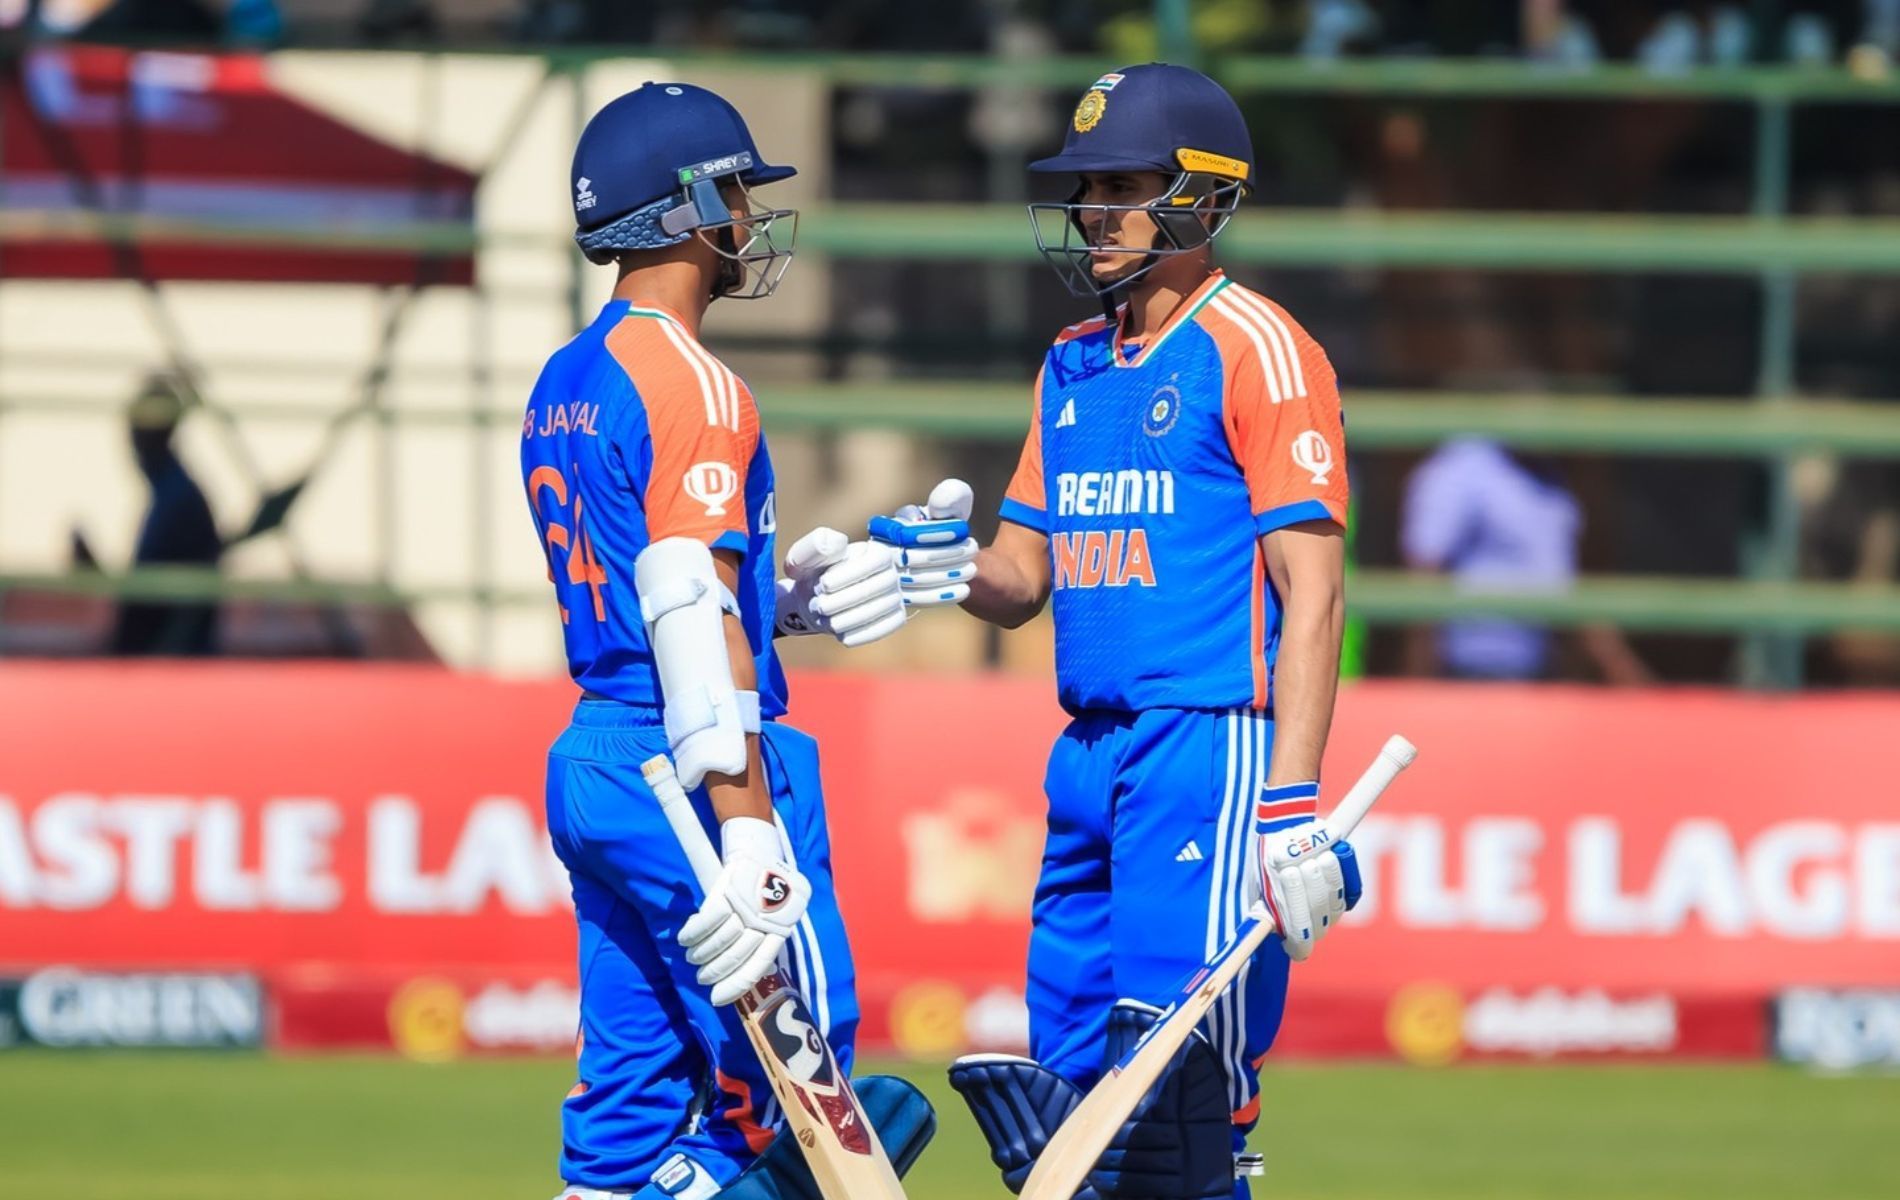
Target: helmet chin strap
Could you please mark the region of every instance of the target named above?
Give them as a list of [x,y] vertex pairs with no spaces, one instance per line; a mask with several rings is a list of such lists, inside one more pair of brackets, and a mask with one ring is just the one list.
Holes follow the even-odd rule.
[[745,281],[745,267],[737,258],[738,250],[733,227],[727,226],[716,231],[720,246],[726,253],[719,257],[711,287],[709,300],[716,300],[735,292]]

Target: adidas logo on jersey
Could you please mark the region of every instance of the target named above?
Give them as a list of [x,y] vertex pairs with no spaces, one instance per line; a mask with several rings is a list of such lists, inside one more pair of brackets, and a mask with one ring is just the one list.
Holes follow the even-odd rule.
[[1076,421],[1075,402],[1073,398],[1069,398],[1065,402],[1054,425],[1057,429],[1076,426]]
[[1190,841],[1175,855],[1175,862],[1194,862],[1203,860],[1204,856],[1196,842]]

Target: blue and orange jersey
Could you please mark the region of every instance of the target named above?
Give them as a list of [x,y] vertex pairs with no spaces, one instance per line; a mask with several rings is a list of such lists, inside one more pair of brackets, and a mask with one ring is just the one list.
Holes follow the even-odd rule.
[[685,323],[669,312],[615,301],[546,363],[530,398],[522,427],[521,464],[529,501],[559,602],[570,674],[588,694],[659,709],[661,690],[634,586],[634,559],[654,540],[683,535],[741,556],[740,616],[755,655],[762,716],[783,715],[787,686],[772,644],[775,596],[773,475],[753,397],[744,383],[699,343]]
[[1319,345],[1279,306],[1217,272],[1130,357],[1104,316],[1067,328],[1047,354],[1036,381],[1031,429],[1001,512],[1004,518],[1045,533],[1050,540],[1059,696],[1069,711],[1171,708],[1271,708],[1273,667],[1280,637],[1282,606],[1268,575],[1260,538],[1277,529],[1307,521],[1346,522],[1348,495],[1342,416],[1334,371]]

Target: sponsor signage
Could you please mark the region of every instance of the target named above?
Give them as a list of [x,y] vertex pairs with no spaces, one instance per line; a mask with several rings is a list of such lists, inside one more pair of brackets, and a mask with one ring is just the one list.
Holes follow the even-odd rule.
[[1388,1001],[1383,1028],[1392,1051],[1407,1060],[1426,1065],[1442,1065],[1465,1055],[1483,1057],[1670,1056],[1682,1049],[1681,1008],[1674,996],[1658,993],[1617,998],[1595,989],[1571,992],[1549,986],[1524,993],[1502,988],[1488,989],[1469,997],[1444,984],[1417,984],[1401,989]]
[[1900,990],[1860,990],[1840,991],[1806,988],[1781,992],[1775,1003],[1775,1052],[1787,1061],[1834,1069],[1870,1066],[1900,1067]]
[[275,1045],[289,1049],[342,1048],[395,1051],[410,1059],[431,1062],[486,1055],[572,1053],[580,1023],[577,986],[564,978],[500,977],[463,973],[438,973],[410,976],[287,970],[272,988],[275,1013]]
[[[1361,682],[1344,690],[1325,772],[1329,801],[1394,730],[1418,742],[1422,757],[1356,834],[1368,899],[1295,979],[1284,1047],[1324,1053],[1337,1012],[1341,1053],[1395,1053],[1385,1029],[1398,996],[1433,980],[1457,999],[1418,1019],[1456,1026],[1456,1056],[1661,1052],[1672,1008],[1678,1047],[1695,1052],[1705,1003],[1747,1002],[1719,1043],[1766,1046],[1768,1002],[1793,980],[1831,991],[1900,992],[1900,824],[1876,749],[1900,719],[1900,696],[1761,697],[1714,693]],[[416,1002],[415,1030],[441,1025],[455,1054],[555,1045],[555,1019],[539,983],[574,987],[575,940],[565,875],[546,842],[541,797],[546,751],[574,702],[566,682],[511,682],[406,666],[12,664],[0,677],[0,979],[63,963],[82,970],[261,975],[284,1000],[283,1029],[389,1046],[391,997],[411,980],[449,980],[461,1000]],[[1046,682],[1013,677],[796,676],[792,720],[820,738],[836,878],[852,939],[868,1043],[931,1052],[1020,1046],[1029,907],[1044,841],[1041,783],[1048,748],[1065,721]],[[1219,855],[1156,843],[1187,887],[1205,887]],[[295,1008],[297,995],[332,999],[327,1013]]]
[[1632,1059],[1671,1058],[1716,1059],[1759,1059],[1767,1052],[1767,1006],[1762,997],[1741,993],[1616,992],[1593,988],[1461,988],[1440,980],[1409,983],[1385,997],[1370,991],[1337,992],[1295,985],[1274,1054],[1278,1057],[1394,1057],[1422,1066],[1442,1066],[1465,1060]]
[[14,980],[0,981],[0,1046],[26,1044],[57,1048],[94,1047],[143,1048],[239,1048],[259,1045],[264,1030],[264,998],[258,979],[244,974],[114,973],[54,967]]

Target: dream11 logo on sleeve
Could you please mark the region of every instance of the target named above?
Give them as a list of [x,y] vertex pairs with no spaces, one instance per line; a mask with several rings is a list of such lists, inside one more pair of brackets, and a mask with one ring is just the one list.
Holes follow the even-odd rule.
[[728,464],[717,460],[709,460],[693,464],[682,476],[682,485],[687,495],[704,507],[708,516],[722,516],[726,514],[725,504],[737,494],[739,487],[738,473]]
[[1296,436],[1292,443],[1291,452],[1294,462],[1311,476],[1310,482],[1315,485],[1325,485],[1334,466],[1334,458],[1331,446],[1319,432],[1309,429]]

